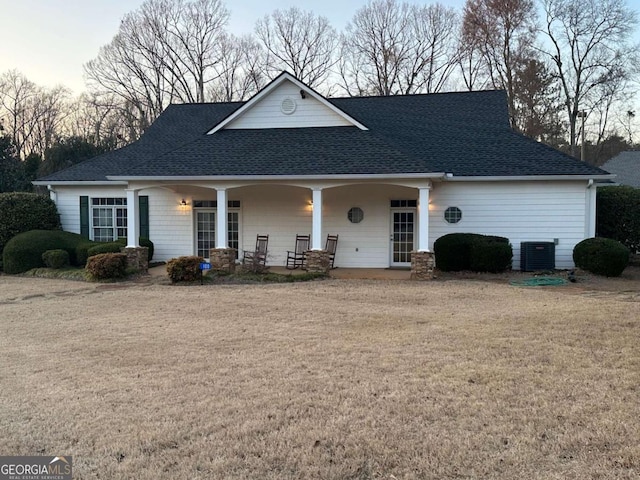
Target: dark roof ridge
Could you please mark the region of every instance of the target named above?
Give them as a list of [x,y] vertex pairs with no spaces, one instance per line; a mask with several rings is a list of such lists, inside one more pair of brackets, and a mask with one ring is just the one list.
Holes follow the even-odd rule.
[[210,102],[191,102],[175,103],[171,102],[167,107],[167,109],[171,107],[194,106],[204,106],[227,105],[242,104],[246,103],[246,100],[238,100],[236,101],[232,101]]
[[481,90],[457,90],[444,92],[414,93],[404,94],[382,95],[372,95],[350,96],[342,96],[338,97],[334,96],[329,97],[325,97],[328,101],[335,100],[371,99],[373,98],[378,99],[405,98],[409,98],[433,96],[457,95],[466,94],[491,93],[506,93],[506,89],[485,89]]

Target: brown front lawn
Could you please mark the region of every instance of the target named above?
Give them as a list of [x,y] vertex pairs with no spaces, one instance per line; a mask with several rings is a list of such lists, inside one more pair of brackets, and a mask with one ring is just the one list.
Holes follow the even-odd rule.
[[297,284],[173,286],[144,281],[102,285],[60,280],[0,276],[0,454],[5,455],[73,455],[75,479],[436,479],[459,478],[530,479],[639,478],[640,467],[640,269],[633,266],[625,279],[600,280],[590,277],[563,287],[519,288],[508,285],[508,278],[461,278],[450,275],[432,282],[365,280],[330,280]]

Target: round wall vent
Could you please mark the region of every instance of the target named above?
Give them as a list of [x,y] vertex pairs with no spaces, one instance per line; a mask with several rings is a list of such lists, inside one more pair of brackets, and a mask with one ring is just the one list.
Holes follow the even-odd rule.
[[297,106],[295,100],[289,97],[288,97],[284,99],[283,100],[281,104],[281,110],[283,114],[289,115],[295,112]]

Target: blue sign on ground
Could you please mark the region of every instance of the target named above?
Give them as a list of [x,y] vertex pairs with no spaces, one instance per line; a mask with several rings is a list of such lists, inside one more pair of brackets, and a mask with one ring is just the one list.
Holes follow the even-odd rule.
[[206,270],[211,269],[211,264],[206,262],[202,262],[201,264],[200,262],[200,270]]

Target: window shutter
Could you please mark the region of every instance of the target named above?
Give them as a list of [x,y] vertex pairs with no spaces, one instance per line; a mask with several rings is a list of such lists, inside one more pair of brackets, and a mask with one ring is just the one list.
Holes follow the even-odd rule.
[[139,196],[139,209],[140,231],[140,237],[143,238],[149,239],[149,196]]
[[80,232],[82,236],[88,239],[89,237],[89,203],[88,196],[80,196]]

